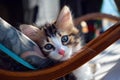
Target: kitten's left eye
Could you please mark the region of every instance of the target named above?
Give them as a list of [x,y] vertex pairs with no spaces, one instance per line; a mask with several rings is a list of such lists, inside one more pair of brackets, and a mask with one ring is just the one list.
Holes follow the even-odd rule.
[[47,44],[43,47],[47,50],[50,50],[54,48],[52,44]]
[[63,35],[61,39],[62,43],[66,43],[70,40],[69,39],[67,35],[64,35],[64,37]]

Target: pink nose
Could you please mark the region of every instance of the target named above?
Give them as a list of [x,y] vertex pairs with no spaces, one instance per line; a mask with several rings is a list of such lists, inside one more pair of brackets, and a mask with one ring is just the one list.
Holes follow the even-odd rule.
[[61,49],[57,52],[61,55],[64,55],[65,53],[66,52],[62,49]]

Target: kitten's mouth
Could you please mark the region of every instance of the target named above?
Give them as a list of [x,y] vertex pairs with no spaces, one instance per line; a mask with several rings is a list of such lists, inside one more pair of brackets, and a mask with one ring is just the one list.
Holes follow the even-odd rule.
[[[61,61],[65,61],[71,58],[71,55],[68,55],[66,54],[62,56],[59,60]],[[70,53],[69,52],[69,54],[70,54]]]
[[59,55],[59,58],[55,58],[57,59],[53,58],[53,60],[60,61],[60,62],[65,61],[69,59],[67,55],[65,54],[63,55]]
[[61,61],[65,61],[71,58],[72,54],[72,49],[71,49],[67,51],[64,56],[62,56],[61,60],[60,58]]
[[69,59],[70,57],[65,56],[61,58],[60,61],[65,61]]

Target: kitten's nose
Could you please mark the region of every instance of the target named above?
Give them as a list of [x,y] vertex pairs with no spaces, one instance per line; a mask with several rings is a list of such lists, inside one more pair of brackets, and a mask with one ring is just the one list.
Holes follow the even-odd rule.
[[64,55],[65,53],[66,52],[62,49],[61,49],[57,52],[61,55]]

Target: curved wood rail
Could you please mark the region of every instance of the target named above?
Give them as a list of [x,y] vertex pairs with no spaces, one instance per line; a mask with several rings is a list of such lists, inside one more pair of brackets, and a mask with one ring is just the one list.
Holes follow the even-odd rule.
[[96,20],[99,20],[106,19],[110,21],[116,22],[120,21],[120,18],[116,16],[111,15],[102,13],[89,13],[91,14],[87,14],[81,17],[74,19],[74,23],[76,26],[80,24],[81,21]]
[[[0,70],[0,79],[3,80],[52,80],[62,76],[69,73],[75,69],[82,65],[97,55],[106,48],[111,45],[111,44],[119,39],[120,39],[120,22],[118,22],[118,23],[114,25],[109,29],[103,33],[103,34],[96,38],[91,41],[86,45],[79,51],[78,50],[77,55],[74,56],[74,57],[67,61],[52,67],[47,69],[35,71],[23,72],[13,72],[5,70]],[[79,18],[78,21],[82,19],[80,18]],[[113,37],[114,35],[114,39]]]

